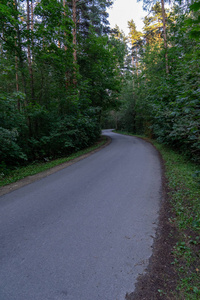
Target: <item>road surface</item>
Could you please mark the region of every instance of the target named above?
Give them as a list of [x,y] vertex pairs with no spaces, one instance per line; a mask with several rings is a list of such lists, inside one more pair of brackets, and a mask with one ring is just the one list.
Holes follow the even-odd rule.
[[143,273],[148,264],[148,260],[152,253],[152,246],[158,219],[159,208],[162,196],[161,181],[161,168],[158,154],[151,144],[137,138],[116,134],[107,129],[104,133],[112,138],[112,143],[100,151],[60,171],[8,194],[0,197],[0,300],[124,300],[126,293],[133,292],[138,275]]

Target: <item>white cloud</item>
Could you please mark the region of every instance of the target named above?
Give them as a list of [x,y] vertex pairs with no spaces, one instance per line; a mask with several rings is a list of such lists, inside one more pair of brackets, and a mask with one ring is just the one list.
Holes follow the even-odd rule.
[[143,24],[142,18],[146,15],[147,15],[147,12],[144,12],[142,8],[142,0],[141,2],[137,2],[137,0],[115,0],[113,6],[113,7],[108,10],[109,16],[109,20],[111,28],[115,27],[115,25],[118,25],[120,29],[124,31],[127,36],[129,31],[128,28],[128,24],[127,24],[132,18],[137,26],[137,30],[142,30]]

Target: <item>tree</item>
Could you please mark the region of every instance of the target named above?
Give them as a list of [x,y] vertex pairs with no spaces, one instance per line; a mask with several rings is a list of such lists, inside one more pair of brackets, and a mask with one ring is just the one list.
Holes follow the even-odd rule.
[[138,57],[139,47],[141,43],[142,32],[137,31],[136,26],[133,20],[132,20],[128,22],[129,33],[129,37],[131,45],[132,55],[132,62],[133,66],[135,65],[136,71],[137,77],[138,75]]
[[79,57],[79,61],[80,71],[81,75],[86,79],[88,84],[89,96],[92,106],[96,107],[99,111],[99,114],[103,110],[113,107],[117,105],[117,95],[120,89],[120,70],[118,67],[119,60],[116,54],[116,50],[113,46],[109,41],[108,37],[99,37],[95,35],[97,34],[91,32],[90,36],[85,40],[84,49],[82,47],[80,51],[83,51]]
[[125,103],[121,112],[120,123],[123,129],[135,131],[134,133],[145,134],[150,137],[156,138],[161,142],[169,145],[179,151],[183,152],[196,161],[200,161],[200,142],[199,138],[200,132],[199,121],[200,117],[199,102],[200,104],[199,91],[199,42],[198,35],[192,36],[193,24],[196,17],[189,10],[175,5],[168,16],[168,43],[170,47],[168,49],[168,64],[170,73],[166,73],[166,62],[163,58],[163,50],[161,40],[163,34],[163,30],[160,23],[161,15],[161,6],[158,4],[152,8],[152,15],[145,18],[145,33],[142,47],[140,49],[140,62],[139,66],[140,70],[138,78],[139,85],[134,85],[132,99],[127,97],[127,102]]
[[[166,72],[168,75],[169,71],[168,61],[168,57],[167,50],[168,52],[167,40],[166,23],[166,14],[165,9],[164,0],[159,0],[161,1],[162,15],[162,19],[163,35],[164,44],[165,54],[165,62]],[[155,1],[143,0],[143,7],[146,11],[147,10],[155,3]]]
[[87,146],[96,141],[100,134],[100,123],[101,111],[118,106],[118,95],[121,89],[122,82],[121,77],[124,71],[123,58],[125,51],[125,43],[108,36],[108,24],[106,8],[111,5],[111,1],[103,0],[78,1],[74,0],[42,0],[38,1],[30,0],[2,0],[0,4],[0,138],[1,145],[0,154],[2,163],[0,167],[4,171],[9,168],[37,160],[66,155]]

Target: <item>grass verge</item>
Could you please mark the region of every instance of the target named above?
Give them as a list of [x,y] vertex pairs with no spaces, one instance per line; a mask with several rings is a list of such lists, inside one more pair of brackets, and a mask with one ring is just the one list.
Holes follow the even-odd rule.
[[[172,263],[176,269],[177,279],[177,286],[175,291],[173,291],[174,295],[174,299],[182,299],[193,300],[200,299],[200,175],[199,166],[192,162],[187,160],[184,156],[177,153],[171,149],[164,145],[160,144],[154,140],[147,139],[142,137],[153,144],[161,154],[165,165],[165,175],[167,179],[167,183],[169,190],[169,198],[172,206],[173,214],[169,220],[176,228],[178,235],[178,241],[173,248],[173,261]],[[131,135],[130,133],[117,131],[119,133]]]
[[92,146],[74,153],[71,155],[67,157],[59,158],[51,161],[45,162],[33,163],[29,165],[12,170],[7,174],[6,175],[2,174],[2,176],[0,173],[0,187],[13,183],[28,176],[31,176],[39,173],[52,168],[59,165],[72,160],[95,150],[102,146],[107,142],[107,139],[104,135],[99,141]]
[[179,240],[175,246],[174,244],[174,253],[173,251],[174,259],[173,264],[175,265],[179,279],[177,289],[179,292],[179,299],[200,299],[200,219],[200,184],[197,175],[199,171],[198,166],[188,160],[183,156],[175,152],[163,145],[158,144],[157,142],[153,141],[153,143],[160,152],[165,162],[166,174],[170,192],[169,193],[170,200],[175,216],[169,220],[174,223],[178,231]]

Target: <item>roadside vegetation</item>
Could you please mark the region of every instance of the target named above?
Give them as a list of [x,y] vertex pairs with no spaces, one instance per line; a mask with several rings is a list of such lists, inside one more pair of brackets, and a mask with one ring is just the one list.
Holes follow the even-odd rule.
[[171,217],[169,221],[176,225],[178,236],[178,241],[174,247],[173,255],[174,259],[172,262],[177,270],[178,279],[177,283],[178,299],[200,299],[200,170],[198,165],[189,161],[186,157],[156,142],[153,142],[156,147],[161,153],[164,160],[167,180],[169,187],[169,196],[173,211],[175,213],[175,217]]
[[97,142],[101,133],[101,128],[113,128],[150,138],[162,154],[165,164],[171,202],[175,216],[169,220],[178,230],[178,240],[173,249],[173,265],[177,271],[179,281],[176,293],[180,299],[200,299],[200,256],[200,243],[199,239],[200,221],[200,120],[200,16],[200,1],[175,1],[171,7],[166,9],[164,0],[156,1],[143,0],[144,8],[148,10],[144,22],[143,33],[137,30],[134,20],[128,21],[129,33],[127,37],[118,27],[109,29],[107,8],[112,5],[112,1],[102,0],[93,1],[57,0],[2,0],[0,4],[0,176],[1,186],[52,167],[77,156]]
[[76,152],[66,157],[64,157],[52,160],[49,160],[41,162],[35,162],[26,166],[21,167],[17,167],[14,169],[7,171],[7,174],[1,173],[0,176],[0,187],[13,183],[28,176],[31,176],[60,165],[73,160],[81,156],[96,150],[102,146],[107,143],[107,138],[104,136],[97,142],[92,146]]
[[109,29],[107,8],[111,5],[113,1],[101,0],[94,1],[56,0],[15,0],[11,1],[4,0],[0,1],[0,174],[7,174],[13,169],[46,160],[50,160],[68,156],[92,145],[99,139],[101,132],[100,120],[103,111],[116,108],[119,104],[117,99],[123,85],[121,73],[123,67],[126,45],[124,41],[118,39],[118,31],[113,31]]
[[163,8],[161,4],[157,2],[151,6],[148,16],[144,20],[143,34],[138,31],[133,20],[129,24],[130,31],[129,36],[130,51],[132,58],[132,75],[131,79],[126,81],[119,98],[122,104],[119,109],[105,115],[105,127],[114,128],[139,134],[154,138],[163,144],[167,145],[181,153],[187,154],[189,158],[197,163],[200,163],[200,91],[200,28],[199,24],[200,1],[196,1],[191,6],[189,2],[182,4],[172,6],[170,10],[165,10],[167,45],[165,42],[163,24]]

